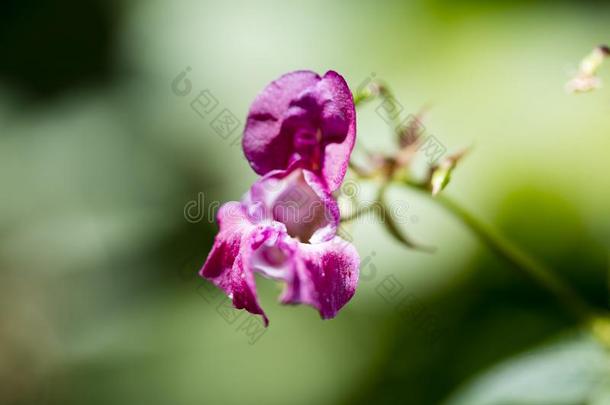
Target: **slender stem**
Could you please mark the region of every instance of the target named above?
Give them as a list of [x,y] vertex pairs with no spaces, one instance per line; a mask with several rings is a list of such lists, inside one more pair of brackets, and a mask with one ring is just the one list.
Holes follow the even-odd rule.
[[556,276],[553,270],[534,258],[486,224],[480,221],[469,212],[453,201],[443,196],[437,196],[434,200],[462,221],[486,246],[509,264],[531,278],[543,288],[554,295],[582,324],[586,326],[595,338],[604,345],[606,349],[610,351],[610,316],[606,311],[602,312],[594,308],[581,297],[578,293]]
[[380,218],[383,224],[389,232],[395,239],[397,241],[409,248],[428,253],[432,253],[436,250],[435,247],[427,246],[415,242],[403,232],[402,232],[390,209],[388,209],[386,202],[386,191],[390,184],[389,180],[386,179],[382,184],[378,191],[376,202],[377,206],[381,209]]
[[[537,260],[488,225],[480,221],[468,211],[456,203],[444,196],[433,197],[425,184],[413,183],[403,179],[400,183],[420,192],[445,208],[455,216],[475,234],[485,245],[499,257],[515,268],[524,273],[553,295],[580,321],[589,328],[592,334],[610,350],[610,314],[606,311],[600,311],[594,308],[581,297],[578,293],[556,276],[553,270]],[[391,92],[382,84],[377,94],[370,92],[355,97],[356,105],[370,100],[380,95],[394,107],[396,107]],[[404,238],[402,234],[390,218],[390,223],[385,225],[393,236],[406,245],[411,247],[412,243]],[[379,191],[378,200],[384,208],[384,194],[389,181],[385,181]],[[392,168],[387,174],[387,180],[391,179],[396,168]]]
[[553,294],[580,320],[589,322],[597,316],[592,307],[586,302],[571,288],[555,275],[552,270],[522,250],[491,227],[480,221],[469,212],[453,201],[444,196],[439,196],[433,199],[463,222],[487,247],[508,263],[536,281]]
[[378,97],[382,99],[385,104],[389,107],[390,111],[385,110],[388,117],[392,123],[391,127],[392,131],[395,135],[399,134],[399,131],[402,124],[400,116],[400,112],[402,109],[392,92],[387,84],[379,80],[374,80],[366,89],[353,95],[354,101],[354,105],[357,107],[362,104],[377,98]]
[[606,311],[601,311],[593,307],[587,302],[574,290],[560,279],[551,269],[528,254],[492,228],[479,220],[453,201],[443,196],[432,198],[462,221],[470,230],[474,232],[485,245],[505,261],[528,276],[557,298],[582,324],[586,326],[595,338],[604,345],[606,349],[610,351],[610,314]]

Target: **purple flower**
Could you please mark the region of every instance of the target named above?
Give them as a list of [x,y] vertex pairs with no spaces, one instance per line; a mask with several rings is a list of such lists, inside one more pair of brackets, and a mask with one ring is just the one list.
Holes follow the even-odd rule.
[[358,282],[359,257],[354,247],[336,235],[340,217],[339,208],[332,194],[340,185],[345,174],[355,139],[355,117],[353,100],[350,91],[342,77],[331,71],[322,78],[313,72],[297,71],[283,76],[266,87],[252,104],[245,130],[243,144],[245,154],[255,171],[264,176],[252,186],[241,202],[230,202],[223,205],[218,213],[219,231],[212,250],[199,273],[224,291],[232,300],[234,306],[262,316],[267,326],[268,320],[258,301],[255,279],[255,272],[265,277],[286,282],[280,301],[285,304],[307,304],[316,308],[324,319],[332,318],[353,296]]
[[269,84],[257,97],[250,108],[244,133],[243,146],[246,157],[254,170],[261,175],[277,169],[287,169],[289,165],[296,161],[300,161],[303,167],[319,175],[330,191],[334,191],[340,186],[347,170],[350,154],[354,145],[356,132],[355,110],[352,95],[344,79],[337,72],[329,71],[322,77],[312,71],[297,71],[286,74]]
[[317,308],[324,319],[332,318],[352,298],[357,285],[359,270],[359,257],[354,247],[336,235],[339,218],[339,210],[336,202],[316,174],[296,164],[287,170],[273,170],[252,186],[241,202],[230,202],[223,205],[218,214],[220,230],[210,254],[200,273],[219,287],[231,298],[236,308],[244,308],[254,314],[261,314],[267,326],[268,320],[258,302],[254,274],[258,273],[268,278],[285,281],[286,285],[280,300],[285,304],[307,304]]

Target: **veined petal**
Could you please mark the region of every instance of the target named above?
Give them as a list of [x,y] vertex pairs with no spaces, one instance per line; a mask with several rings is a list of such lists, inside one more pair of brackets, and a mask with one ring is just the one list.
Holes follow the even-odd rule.
[[218,276],[232,267],[235,259],[240,250],[241,240],[241,235],[250,231],[254,228],[254,224],[250,222],[239,202],[228,202],[221,206],[217,215],[217,220],[220,228],[211,251],[203,267],[199,273],[206,278],[213,278]]
[[268,319],[259,304],[253,271],[249,267],[251,251],[258,244],[262,244],[269,235],[265,234],[266,230],[251,223],[242,208],[240,203],[230,202],[223,205],[219,211],[218,216],[220,231],[216,237],[212,250],[200,272],[201,276],[211,281],[225,292],[232,300],[234,306],[239,309],[245,309],[251,313],[261,315],[266,326],[268,323]]
[[258,301],[254,273],[258,272],[265,277],[286,281],[286,287],[282,296],[282,303],[304,303],[317,308],[324,319],[332,318],[353,296],[358,280],[359,258],[354,246],[335,235],[339,221],[339,209],[325,182],[316,173],[302,168],[298,161],[285,170],[272,171],[254,184],[241,203],[231,202],[222,205],[218,215],[219,231],[211,251],[200,273],[224,291],[232,300],[234,306],[262,316],[266,326],[268,320]]
[[356,130],[355,111],[352,95],[344,79],[337,72],[329,71],[322,78],[312,71],[297,71],[285,75],[268,85],[257,97],[251,107],[244,132],[243,147],[245,155],[253,169],[259,174],[264,175],[274,170],[286,170],[293,162],[301,162],[302,167],[318,174],[331,192],[339,187],[344,177],[355,141]]
[[325,149],[322,165],[322,175],[331,191],[339,189],[347,170],[351,153],[355,143],[356,133],[356,117],[353,97],[345,80],[337,72],[329,71],[325,75],[319,86],[329,94],[328,99],[333,101],[325,103],[322,113],[322,126],[323,136],[327,139],[336,141],[329,142]]
[[313,172],[300,168],[299,162],[295,162],[286,170],[277,170],[270,172],[254,184],[249,192],[244,196],[243,203],[251,221],[255,222],[266,221],[275,221],[284,224],[289,234],[301,242],[316,243],[331,239],[335,236],[340,218],[338,205],[331,193],[327,190],[324,182]]
[[312,172],[304,169],[303,175],[306,182],[319,199],[319,202],[323,208],[323,222],[318,223],[319,227],[314,232],[309,240],[310,243],[318,243],[330,240],[336,235],[340,220],[340,211],[337,203],[332,194],[327,191],[323,182]]
[[318,309],[323,319],[333,318],[337,313],[353,296],[357,286],[359,274],[359,257],[354,246],[338,237],[329,241],[316,244],[299,244],[293,266],[293,273],[286,278],[287,285],[282,296],[282,303],[289,304],[308,304]]
[[292,152],[292,138],[285,133],[281,132],[283,121],[291,103],[300,96],[303,91],[313,86],[320,80],[320,76],[310,71],[295,71],[282,76],[268,85],[256,98],[252,104],[247,119],[242,142],[245,155],[251,166],[258,174],[263,175],[272,170],[287,168],[289,158]]

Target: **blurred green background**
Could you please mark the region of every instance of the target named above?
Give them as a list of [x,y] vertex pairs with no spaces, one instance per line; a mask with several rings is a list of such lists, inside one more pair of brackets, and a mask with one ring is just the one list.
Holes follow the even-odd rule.
[[[347,228],[367,266],[356,295],[334,321],[322,321],[312,308],[278,305],[279,285],[260,279],[261,302],[272,322],[268,330],[254,338],[238,327],[246,315],[229,324],[204,284],[194,276],[210,249],[217,227],[208,212],[218,202],[239,199],[256,177],[236,145],[250,102],[268,82],[293,69],[338,70],[354,89],[372,74],[390,83],[407,114],[430,102],[425,128],[451,150],[474,145],[445,192],[549,264],[592,303],[607,308],[610,231],[610,88],[571,97],[562,89],[582,58],[596,45],[610,41],[610,8],[602,2],[464,1],[307,1],[60,1],[7,0],[0,13],[0,403],[5,404],[418,404],[610,404],[609,363],[606,353],[580,329],[551,296],[493,256],[451,215],[409,190],[392,189],[391,200],[407,203],[409,220],[405,227],[413,238],[439,247],[434,255],[410,251],[395,243],[378,223],[362,222]],[[391,145],[388,127],[369,104],[358,113],[359,140],[370,149],[387,150]],[[212,130],[211,121],[225,107],[240,121],[240,127],[226,140]],[[203,117],[194,112],[189,103],[206,88],[219,103],[215,112]],[[172,81],[188,67],[192,91],[184,97],[172,91]],[[202,195],[199,220],[186,220],[183,209]],[[400,306],[381,293],[389,281],[400,286]],[[608,64],[601,75],[610,84]]]

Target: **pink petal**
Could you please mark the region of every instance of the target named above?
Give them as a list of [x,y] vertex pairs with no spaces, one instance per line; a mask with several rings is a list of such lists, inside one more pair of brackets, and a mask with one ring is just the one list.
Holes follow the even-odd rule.
[[327,137],[339,136],[340,142],[330,143],[326,146],[322,168],[322,174],[327,183],[330,190],[334,191],[340,187],[347,170],[351,153],[355,143],[356,135],[356,121],[355,108],[351,92],[343,77],[333,71],[328,71],[319,85],[331,94],[329,98],[335,102],[326,104],[322,114],[324,123],[323,132]]
[[287,285],[282,297],[282,302],[286,304],[297,304],[301,303],[310,305],[318,309],[323,319],[333,318],[337,313],[353,296],[357,287],[359,272],[359,257],[354,246],[338,237],[329,241],[317,244],[299,244],[292,274],[286,279]]
[[199,275],[211,281],[225,292],[232,300],[234,306],[239,309],[243,308],[251,313],[261,315],[266,326],[268,323],[268,319],[258,302],[254,275],[249,266],[251,249],[258,243],[264,242],[264,234],[261,234],[261,229],[253,224],[248,220],[239,203],[235,202],[230,202],[223,205],[219,211],[218,218],[220,229],[212,249]]
[[284,224],[289,234],[302,242],[317,243],[331,239],[335,236],[340,217],[339,209],[336,201],[327,189],[325,183],[312,171],[300,169],[298,162],[291,165],[288,170],[276,170],[270,172],[254,184],[244,198],[244,204],[252,221],[277,221]]
[[320,80],[320,76],[310,71],[295,71],[282,76],[268,85],[256,98],[252,104],[249,112],[243,138],[243,147],[245,155],[256,173],[263,175],[272,170],[287,168],[289,158],[292,152],[292,139],[281,132],[283,120],[292,102],[300,96],[303,91],[313,86]]
[[330,71],[322,78],[312,71],[297,71],[285,75],[268,85],[257,97],[251,107],[244,132],[243,145],[245,155],[253,169],[259,174],[263,175],[273,170],[286,170],[294,161],[301,161],[303,168],[317,172],[331,192],[340,186],[348,166],[349,158],[355,142],[356,131],[355,110],[352,95],[344,79],[336,72]]

